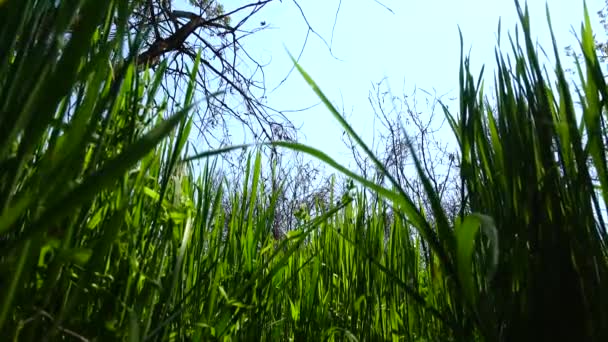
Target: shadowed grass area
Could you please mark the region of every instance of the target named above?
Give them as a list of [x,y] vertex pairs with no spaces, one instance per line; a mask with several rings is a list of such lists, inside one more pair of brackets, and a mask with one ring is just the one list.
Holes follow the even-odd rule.
[[[211,160],[202,166],[196,161],[243,147],[238,146],[195,154],[189,153],[187,140],[191,125],[188,115],[193,100],[194,78],[186,91],[183,108],[168,108],[158,92],[165,68],[141,71],[125,53],[127,4],[123,1],[63,1],[57,9],[42,1],[0,1],[0,334],[8,340],[40,341],[45,340],[216,341],[240,340],[405,341],[538,340],[608,340],[608,301],[604,284],[607,276],[605,211],[608,192],[606,165],[606,84],[595,52],[588,14],[581,31],[582,60],[578,63],[579,87],[573,90],[566,79],[554,44],[557,63],[552,74],[541,67],[530,33],[528,14],[518,6],[524,36],[508,40],[512,48],[509,58],[497,50],[494,101],[483,96],[483,75],[473,77],[468,58],[461,57],[459,114],[446,113],[460,146],[461,213],[455,218],[446,213],[414,153],[414,163],[433,212],[427,212],[399,186],[299,65],[298,69],[342,125],[387,176],[388,188],[359,177],[320,151],[294,142],[277,142],[273,145],[306,152],[329,164],[368,189],[332,194],[329,202],[318,201],[302,215],[299,226],[278,241],[272,234],[280,188],[273,191],[263,180],[262,154],[251,153],[242,184],[230,184]],[[81,28],[67,36],[69,24],[78,12]]]

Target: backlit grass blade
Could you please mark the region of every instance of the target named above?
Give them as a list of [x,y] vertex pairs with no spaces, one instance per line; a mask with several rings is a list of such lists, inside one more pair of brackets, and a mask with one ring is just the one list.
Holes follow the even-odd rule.
[[[448,261],[447,254],[439,242],[438,238],[425,219],[420,214],[420,213],[409,197],[399,185],[398,183],[362,140],[329,101],[313,80],[296,61],[291,57],[297,69],[330,111],[334,117],[348,133],[366,153],[374,163],[377,168],[388,178],[397,191],[397,193],[393,192],[390,199],[394,200],[398,192],[400,199],[398,202],[407,213],[408,217],[419,230],[431,245],[432,248],[441,256],[443,261]],[[352,173],[346,173],[346,168],[340,166],[335,162],[329,165],[331,165],[347,175],[356,179],[361,183],[362,177],[354,178]],[[322,160],[328,163],[329,157],[318,151],[308,150]],[[304,146],[297,146],[301,152],[306,152]],[[369,186],[374,183],[365,181],[364,186]],[[372,190],[378,191],[377,186]],[[290,146],[295,148],[295,145]],[[381,195],[385,196],[382,192]]]

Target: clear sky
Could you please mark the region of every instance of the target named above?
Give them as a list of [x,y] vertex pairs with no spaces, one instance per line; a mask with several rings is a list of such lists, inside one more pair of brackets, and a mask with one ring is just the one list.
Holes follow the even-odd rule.
[[[311,32],[300,62],[333,103],[346,113],[356,130],[371,142],[373,115],[367,98],[373,84],[386,76],[395,95],[410,93],[416,88],[447,95],[442,98],[455,108],[457,95],[460,47],[458,28],[462,29],[465,50],[471,49],[473,70],[477,72],[482,64],[486,64],[486,83],[492,80],[498,21],[502,21],[503,42],[507,42],[507,32],[513,32],[518,20],[513,0],[408,1],[404,0],[380,0],[390,11],[374,0],[298,0],[311,27],[331,44],[331,50]],[[273,89],[282,81],[292,66],[285,48],[295,55],[299,53],[307,32],[307,25],[293,0],[275,1],[259,12],[251,24],[259,26],[263,20],[270,28],[252,35],[244,43],[253,57],[264,63],[267,88]],[[323,150],[344,163],[349,163],[345,147],[340,139],[342,130],[324,107],[320,105],[302,112],[288,113],[288,117],[300,128],[302,141]],[[554,31],[561,50],[567,45],[576,43],[572,28],[578,33],[583,19],[583,1],[551,0],[549,5]],[[304,108],[320,102],[298,73],[294,72],[278,89],[268,94],[268,104],[274,108],[288,110]],[[528,2],[533,35],[548,53],[551,47],[544,2],[532,0]],[[588,0],[587,4],[596,35],[604,35],[596,12],[605,4],[603,0]],[[228,10],[246,0],[240,0],[224,7]],[[333,28],[338,6],[337,22]]]

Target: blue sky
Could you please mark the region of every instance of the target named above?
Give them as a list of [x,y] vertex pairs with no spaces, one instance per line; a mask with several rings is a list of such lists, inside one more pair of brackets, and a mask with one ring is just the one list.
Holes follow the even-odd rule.
[[[442,98],[455,108],[457,93],[460,47],[458,28],[463,32],[465,50],[471,49],[473,70],[479,70],[482,64],[486,65],[486,83],[492,80],[497,27],[501,18],[504,39],[507,32],[513,32],[518,20],[514,2],[510,0],[500,1],[475,0],[445,1],[432,0],[422,1],[380,0],[391,12],[374,0],[345,1],[333,0],[299,0],[300,4],[312,28],[331,44],[331,52],[322,40],[311,33],[300,62],[333,103],[345,112],[356,131],[361,132],[368,142],[372,140],[373,114],[367,98],[373,84],[386,77],[395,96],[410,92],[417,88],[446,95]],[[272,90],[284,79],[292,65],[285,48],[295,55],[300,52],[308,27],[293,0],[275,1],[258,13],[253,25],[265,21],[269,28],[253,35],[243,42],[252,56],[264,64],[267,87]],[[349,163],[348,153],[340,139],[342,130],[324,107],[319,105],[312,109],[286,114],[301,130],[302,141],[323,150],[344,163]],[[554,31],[560,47],[576,43],[572,28],[578,32],[583,18],[583,1],[553,0],[549,4]],[[309,107],[320,102],[300,76],[295,71],[279,88],[268,94],[268,105],[276,109],[287,110]],[[544,1],[530,1],[528,5],[530,10],[533,36],[547,51],[551,48]],[[587,3],[595,33],[603,34],[596,11],[602,8],[603,0],[589,0]],[[226,4],[227,11],[245,0],[241,0],[231,5]],[[340,8],[335,27],[334,20],[339,4]]]

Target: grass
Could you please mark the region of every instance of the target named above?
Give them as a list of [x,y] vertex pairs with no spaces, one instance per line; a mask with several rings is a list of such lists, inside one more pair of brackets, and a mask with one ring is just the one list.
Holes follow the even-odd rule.
[[[605,113],[608,92],[595,51],[588,14],[581,29],[582,60],[577,62],[580,87],[572,89],[564,75],[555,41],[556,66],[551,75],[541,67],[531,37],[528,13],[518,5],[523,36],[508,39],[513,51],[507,56],[496,50],[495,101],[491,103],[483,93],[483,75],[472,76],[468,57],[461,56],[459,115],[446,114],[460,145],[461,212],[455,217],[448,216],[414,155],[415,164],[433,211],[424,213],[417,198],[401,190],[299,64],[297,68],[335,117],[393,183],[386,188],[350,172],[322,152],[294,142],[278,142],[274,145],[314,155],[367,188],[346,193],[332,193],[329,203],[319,202],[300,218],[300,226],[277,241],[272,232],[279,192],[261,180],[264,170],[260,152],[250,154],[244,183],[230,184],[209,158],[242,146],[192,154],[187,141],[192,124],[188,116],[193,100],[194,82],[187,88],[183,108],[168,108],[158,92],[164,69],[140,72],[123,50],[129,8],[124,2],[87,0],[75,3],[63,2],[56,11],[39,1],[0,1],[0,250],[0,332],[10,340],[56,340],[293,340],[406,341],[536,340],[541,339],[608,340],[608,298],[604,291],[608,269],[604,210],[608,194]],[[79,7],[82,28],[65,40],[65,32]],[[41,32],[38,23],[51,22],[55,30]]]

